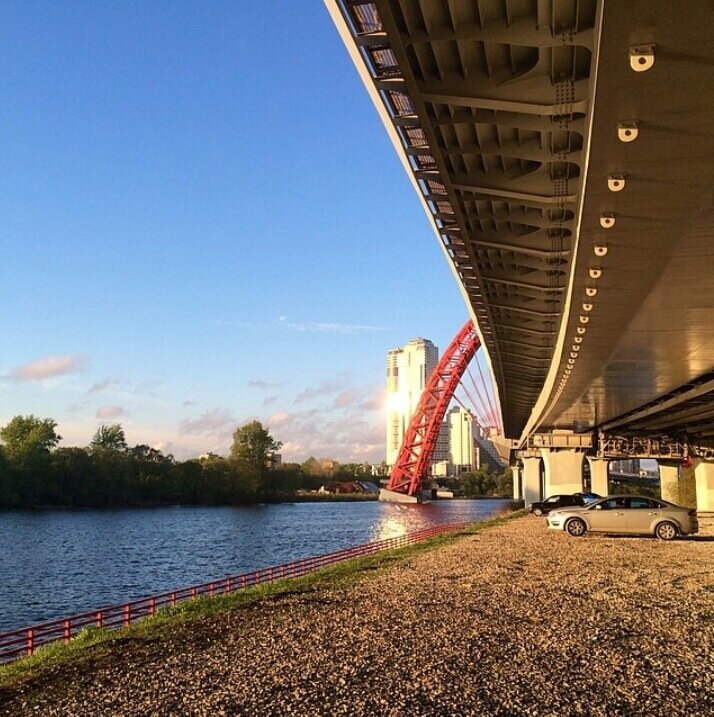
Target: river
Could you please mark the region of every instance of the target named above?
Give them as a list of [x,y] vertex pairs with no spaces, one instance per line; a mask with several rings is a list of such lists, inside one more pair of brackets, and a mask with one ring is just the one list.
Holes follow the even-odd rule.
[[0,632],[147,595],[368,542],[391,537],[439,523],[481,520],[509,509],[509,500],[488,500],[447,500],[417,505],[401,505],[373,501],[282,504],[245,507],[204,507],[184,506],[131,509],[25,511],[0,511]]

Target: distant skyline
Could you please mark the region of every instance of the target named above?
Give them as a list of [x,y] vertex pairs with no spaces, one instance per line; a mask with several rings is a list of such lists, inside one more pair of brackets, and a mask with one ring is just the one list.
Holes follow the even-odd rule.
[[55,418],[65,445],[86,445],[100,424],[121,421],[129,443],[147,443],[184,459],[208,451],[226,453],[235,427],[258,417],[283,444],[284,459],[301,461],[311,455],[347,461],[381,461],[384,456],[385,352],[421,335],[443,350],[468,314],[423,210],[322,3],[265,3],[23,2],[11,0],[0,5],[0,54],[3,100],[0,104],[0,226],[4,247],[0,271],[0,293],[5,319],[0,367],[0,426],[19,413]]

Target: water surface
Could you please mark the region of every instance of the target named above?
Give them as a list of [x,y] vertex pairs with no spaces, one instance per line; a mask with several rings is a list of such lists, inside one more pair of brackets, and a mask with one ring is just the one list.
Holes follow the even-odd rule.
[[392,537],[440,523],[481,520],[507,509],[508,500],[455,500],[413,505],[367,502],[302,503],[243,507],[203,507],[185,506],[130,509],[27,511],[0,511],[0,631],[7,630],[148,595],[372,541]]

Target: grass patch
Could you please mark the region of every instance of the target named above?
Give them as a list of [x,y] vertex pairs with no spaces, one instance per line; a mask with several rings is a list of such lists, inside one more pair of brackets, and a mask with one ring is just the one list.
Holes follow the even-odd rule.
[[460,531],[437,536],[406,547],[381,552],[374,555],[344,561],[301,577],[276,579],[273,583],[264,583],[224,595],[196,598],[159,610],[154,616],[143,618],[124,629],[86,628],[68,643],[56,642],[40,647],[34,655],[0,667],[0,690],[11,690],[26,682],[47,677],[57,668],[69,664],[77,666],[90,659],[94,660],[121,648],[122,643],[160,639],[176,629],[229,611],[246,607],[267,599],[274,600],[298,593],[305,595],[306,599],[317,598],[324,589],[351,585],[377,571],[381,571],[418,555],[452,543],[463,537],[526,515],[527,511],[522,509],[499,517],[473,524]]

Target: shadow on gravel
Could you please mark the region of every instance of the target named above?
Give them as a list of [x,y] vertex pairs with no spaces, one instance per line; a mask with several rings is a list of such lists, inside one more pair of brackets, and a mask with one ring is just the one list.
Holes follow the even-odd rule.
[[714,542],[714,536],[699,536],[696,535],[692,536],[684,536],[677,539],[677,540],[685,542]]
[[[644,541],[667,542],[665,541],[660,541],[655,536],[649,535],[634,535],[601,533],[597,534],[587,533],[587,539],[592,540],[602,540],[633,541],[644,540]],[[704,535],[689,535],[676,537],[672,542],[714,542],[714,536]]]

